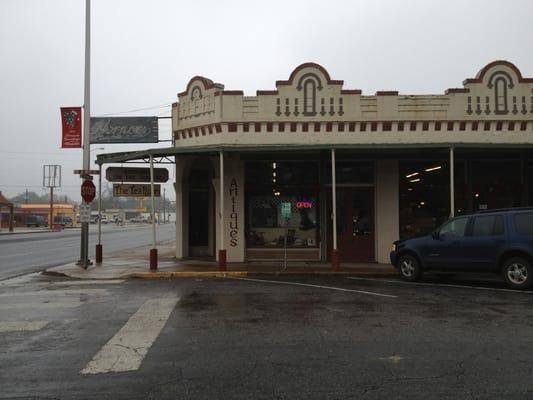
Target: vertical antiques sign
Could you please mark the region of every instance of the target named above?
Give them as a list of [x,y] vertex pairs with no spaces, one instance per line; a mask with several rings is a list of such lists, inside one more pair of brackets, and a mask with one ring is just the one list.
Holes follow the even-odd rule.
[[237,205],[239,192],[238,191],[238,186],[237,182],[235,178],[233,178],[230,183],[229,190],[231,208],[229,226],[230,247],[238,247],[238,235],[239,231],[238,218],[238,214]]
[[81,107],[61,107],[60,109],[62,124],[62,148],[82,148],[81,118]]

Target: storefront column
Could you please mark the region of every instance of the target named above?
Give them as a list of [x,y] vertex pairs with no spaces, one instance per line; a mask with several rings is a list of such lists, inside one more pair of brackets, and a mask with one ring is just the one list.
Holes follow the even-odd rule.
[[158,259],[156,244],[156,239],[155,216],[155,211],[154,188],[154,183],[153,160],[153,155],[150,154],[150,174],[151,196],[151,211],[152,233],[152,248],[150,251],[150,270],[154,271],[157,270],[157,257]]
[[220,203],[219,209],[220,211],[220,246],[218,254],[218,263],[219,271],[226,271],[226,252],[225,248],[224,227],[225,216],[224,209],[224,196],[225,192],[224,187],[224,157],[223,152],[219,152],[219,160],[220,164],[219,171],[220,175],[219,179],[220,189],[219,193],[220,197],[219,199]]
[[375,203],[375,258],[378,263],[390,263],[389,255],[391,246],[393,242],[399,239],[399,164],[397,160],[377,160],[375,164],[375,194],[376,198]]
[[337,214],[336,205],[337,207],[336,198],[336,170],[335,153],[335,149],[331,149],[331,159],[332,181],[332,238],[333,248],[332,246],[331,261],[331,266],[333,271],[339,271],[340,267],[340,263],[339,254],[337,246]]
[[175,207],[175,220],[176,246],[175,256],[178,260],[188,256],[188,192],[186,184],[186,178],[184,175],[184,171],[189,165],[187,157],[175,157],[175,179],[174,186],[176,198]]
[[453,218],[455,213],[454,189],[454,147],[450,146],[449,160],[450,168],[450,218]]

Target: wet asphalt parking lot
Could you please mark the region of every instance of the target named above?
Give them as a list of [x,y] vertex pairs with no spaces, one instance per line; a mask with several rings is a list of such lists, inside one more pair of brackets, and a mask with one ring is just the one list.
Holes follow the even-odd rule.
[[392,278],[384,279],[319,276],[256,276],[245,278],[106,281],[71,281],[34,274],[0,282],[0,399],[15,399],[345,399],[533,399],[533,291],[521,292],[507,290],[502,282],[486,278],[428,277],[423,284],[408,284]]

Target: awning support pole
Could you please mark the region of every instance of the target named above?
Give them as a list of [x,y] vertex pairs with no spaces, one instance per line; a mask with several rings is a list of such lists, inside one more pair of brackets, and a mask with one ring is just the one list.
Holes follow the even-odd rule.
[[331,155],[332,187],[332,238],[333,246],[331,254],[331,263],[332,271],[336,272],[340,270],[340,260],[337,245],[337,214],[336,205],[337,207],[336,198],[336,166],[335,149],[331,149]]
[[453,218],[455,215],[455,211],[454,190],[454,147],[450,146],[449,158],[450,168],[450,218]]
[[218,258],[218,263],[219,271],[226,271],[226,252],[225,248],[224,225],[225,220],[224,215],[224,157],[223,152],[219,152],[220,170],[220,244]]
[[101,243],[101,218],[102,196],[102,166],[100,163],[99,167],[98,196],[98,242],[96,246],[96,253],[95,257],[96,263],[102,263],[103,253],[103,247]]
[[150,249],[150,271],[156,271],[157,269],[158,258],[156,244],[156,238],[155,215],[155,211],[154,188],[154,183],[153,160],[153,156],[154,155],[150,154],[150,174],[151,196],[151,212],[152,234],[152,249]]

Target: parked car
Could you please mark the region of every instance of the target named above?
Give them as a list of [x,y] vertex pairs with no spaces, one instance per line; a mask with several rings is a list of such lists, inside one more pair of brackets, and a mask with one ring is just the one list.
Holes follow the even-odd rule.
[[107,216],[103,215],[102,215],[100,219],[100,220],[102,224],[106,224],[109,223],[109,220]]
[[533,208],[507,209],[482,211],[472,215],[460,216],[451,219],[435,230],[431,235],[394,242],[390,255],[391,262],[398,270],[402,279],[409,281],[416,281],[422,278],[424,271],[463,272],[487,272],[501,274],[510,288],[525,289],[533,286]]
[[45,218],[40,215],[27,215],[25,219],[26,226],[29,227],[33,227],[31,226],[38,227],[46,227],[48,226],[48,222]]
[[53,223],[56,225],[61,225],[64,227],[73,227],[73,221],[71,217],[63,216],[54,216],[54,218]]
[[130,219],[129,218],[129,222],[134,223],[144,223],[149,221],[144,217],[142,216],[137,216]]

